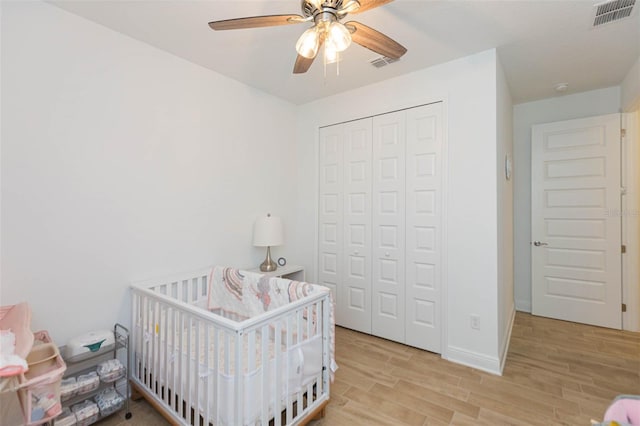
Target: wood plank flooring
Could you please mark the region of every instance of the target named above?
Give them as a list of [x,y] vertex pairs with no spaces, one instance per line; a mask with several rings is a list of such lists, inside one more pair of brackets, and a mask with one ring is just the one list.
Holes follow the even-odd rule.
[[[445,361],[435,354],[337,327],[336,338],[337,361],[340,367],[331,390],[331,400],[324,419],[312,422],[312,426],[355,425],[476,425],[483,424],[518,425],[589,425],[591,419],[600,420],[611,401],[618,394],[640,394],[640,333],[632,333],[554,320],[517,312],[504,373],[501,377]],[[134,403],[134,418],[128,423],[117,418],[107,421],[114,425],[157,425],[163,423],[146,403]]]

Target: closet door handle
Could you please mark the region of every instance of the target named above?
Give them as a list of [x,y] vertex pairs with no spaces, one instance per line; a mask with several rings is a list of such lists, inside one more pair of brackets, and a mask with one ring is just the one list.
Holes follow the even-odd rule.
[[533,244],[535,246],[546,246],[549,244],[547,243],[546,243],[538,241],[534,241]]
[[389,252],[385,252],[385,257],[389,257],[390,255],[390,253]]
[[357,251],[356,249],[354,252],[354,255],[358,255],[359,253],[358,249]]

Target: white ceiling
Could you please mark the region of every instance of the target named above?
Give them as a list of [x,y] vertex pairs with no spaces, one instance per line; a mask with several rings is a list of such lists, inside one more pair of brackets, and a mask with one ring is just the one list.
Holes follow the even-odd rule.
[[335,65],[328,65],[325,76],[322,61],[319,57],[306,74],[293,75],[292,70],[296,55],[294,42],[310,24],[214,32],[207,25],[208,21],[260,15],[300,13],[300,0],[245,0],[223,1],[151,0],[141,1],[109,0],[51,0],[55,5],[190,61],[297,104],[303,103],[496,47],[510,86],[514,104],[554,96],[554,84],[568,82],[570,93],[618,85],[640,55],[640,4],[636,4],[632,17],[591,29],[594,0],[498,1],[415,1],[401,0],[346,18],[359,21],[386,34],[406,47],[409,51],[399,62],[377,69],[368,63],[378,55],[354,43],[344,54],[337,77]]

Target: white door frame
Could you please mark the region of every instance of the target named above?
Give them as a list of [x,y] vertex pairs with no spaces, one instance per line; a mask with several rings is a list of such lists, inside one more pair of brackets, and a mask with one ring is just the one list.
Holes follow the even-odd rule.
[[622,301],[626,306],[626,311],[622,315],[622,324],[624,330],[640,332],[640,173],[637,169],[640,165],[640,108],[634,112],[622,114],[621,128],[626,130],[626,135],[623,136],[621,151],[623,160],[621,164],[622,170],[622,185],[625,190],[622,199],[622,242],[626,247],[626,253],[622,257]]

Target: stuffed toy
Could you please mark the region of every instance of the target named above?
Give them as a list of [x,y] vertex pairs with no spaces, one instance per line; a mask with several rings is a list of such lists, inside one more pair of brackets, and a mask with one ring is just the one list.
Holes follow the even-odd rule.
[[591,422],[595,425],[604,426],[631,426],[640,425],[640,395],[621,395],[616,397],[605,413],[603,423],[597,423]]

